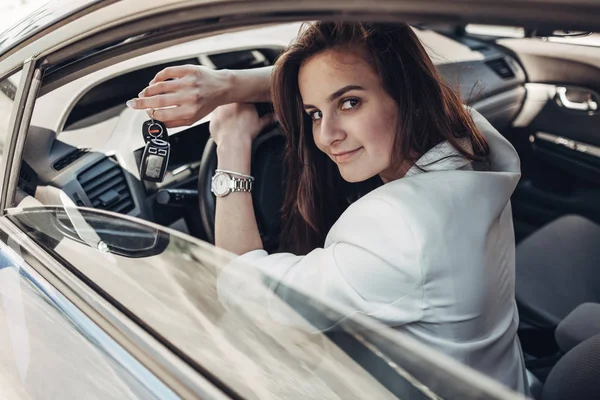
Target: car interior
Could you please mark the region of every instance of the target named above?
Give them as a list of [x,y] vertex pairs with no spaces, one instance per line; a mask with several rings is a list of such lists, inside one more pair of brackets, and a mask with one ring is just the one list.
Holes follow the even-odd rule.
[[[585,341],[600,356],[598,336],[600,329],[588,321],[600,321],[600,286],[600,276],[594,269],[600,266],[600,138],[597,128],[600,124],[600,45],[579,44],[578,39],[595,35],[586,33],[566,34],[516,29],[517,35],[474,29],[467,25],[412,25],[445,80],[460,91],[465,104],[476,109],[515,146],[521,158],[522,178],[511,200],[516,240],[516,293],[520,316],[519,334],[528,370],[533,397],[548,399],[546,383],[569,374],[556,365]],[[208,242],[213,241],[214,197],[210,191],[210,180],[216,167],[216,150],[209,133],[209,116],[189,127],[169,129],[170,157],[163,182],[142,181],[139,173],[144,145],[141,125],[149,118],[145,113],[127,108],[124,102],[136,96],[158,72],[168,66],[190,64],[216,69],[246,69],[272,65],[281,51],[292,41],[301,24],[288,23],[196,39],[127,58],[74,78],[64,85],[43,84],[37,98],[24,148],[15,207],[34,201],[43,205],[74,205],[125,214],[163,225]],[[276,126],[261,135],[254,145],[252,170],[257,180],[253,195],[255,210],[266,250],[277,250],[283,192],[281,167],[284,138]],[[260,104],[259,113],[269,112],[270,104]]]

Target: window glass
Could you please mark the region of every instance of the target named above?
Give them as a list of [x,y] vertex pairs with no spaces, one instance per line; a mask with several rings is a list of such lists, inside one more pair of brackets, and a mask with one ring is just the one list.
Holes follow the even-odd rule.
[[213,246],[136,219],[89,209],[41,207],[12,211],[8,217],[42,247],[68,265],[94,287],[134,315],[196,365],[246,399],[439,399],[477,399],[520,398],[499,387],[482,390],[490,381],[409,337],[386,327],[364,316],[354,314],[342,319],[341,308],[290,288],[293,302],[285,302],[270,293],[268,279],[250,265],[238,265],[230,270],[234,285],[217,290],[217,279],[223,267],[240,261]]

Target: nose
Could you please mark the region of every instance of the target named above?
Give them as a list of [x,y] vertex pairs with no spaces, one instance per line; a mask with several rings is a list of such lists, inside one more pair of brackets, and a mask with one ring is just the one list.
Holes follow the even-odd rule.
[[334,115],[332,116],[323,116],[318,130],[318,137],[317,139],[323,147],[324,146],[328,147],[337,142],[343,140],[346,136],[345,130],[343,128],[340,119]]

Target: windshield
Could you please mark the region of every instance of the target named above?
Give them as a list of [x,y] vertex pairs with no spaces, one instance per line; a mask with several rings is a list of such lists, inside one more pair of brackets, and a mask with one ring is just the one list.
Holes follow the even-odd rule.
[[[132,218],[97,210],[76,208],[37,207],[9,210],[8,218],[93,288],[147,326],[151,334],[185,354],[196,368],[215,377],[242,397],[249,399],[355,399],[442,398],[475,399],[518,398],[491,381],[403,335],[361,315],[343,319],[327,332],[320,331],[321,324],[339,320],[340,308],[317,301],[305,293],[296,293],[293,304],[288,304],[271,295],[265,284],[265,276],[249,265],[240,265],[234,269],[244,284],[244,289],[226,295],[234,300],[235,306],[225,307],[217,290],[219,274],[223,266],[238,261],[213,246],[184,235]],[[269,296],[269,306],[260,300]]]

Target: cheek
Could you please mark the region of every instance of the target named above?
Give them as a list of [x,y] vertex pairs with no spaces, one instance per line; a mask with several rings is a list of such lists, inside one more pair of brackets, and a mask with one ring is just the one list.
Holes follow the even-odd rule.
[[396,132],[396,121],[392,116],[379,114],[371,117],[367,126],[362,126],[363,138],[363,142],[365,146],[374,156],[389,158],[390,154]]

